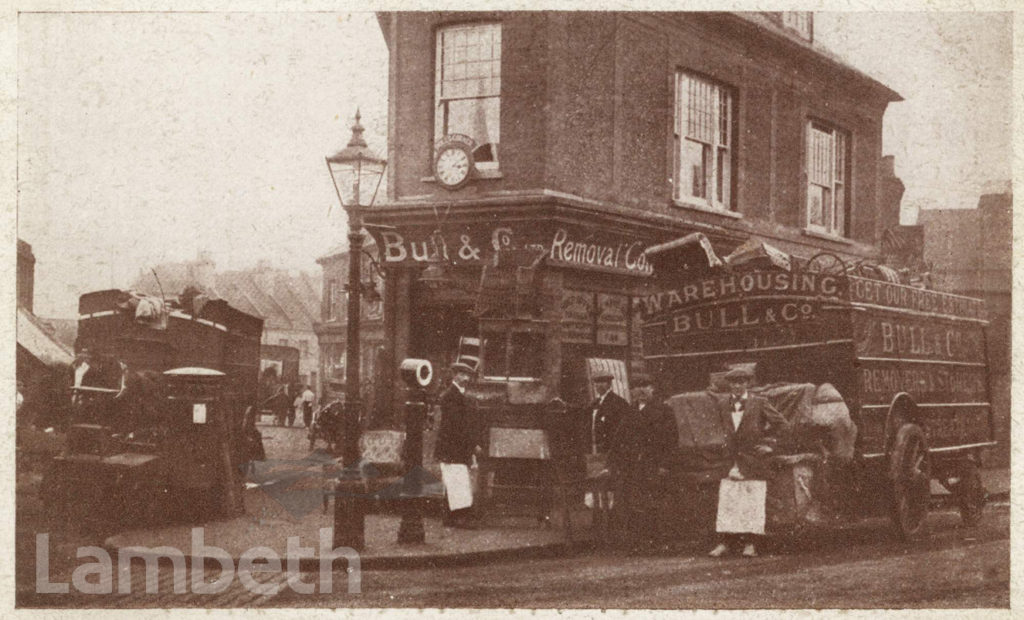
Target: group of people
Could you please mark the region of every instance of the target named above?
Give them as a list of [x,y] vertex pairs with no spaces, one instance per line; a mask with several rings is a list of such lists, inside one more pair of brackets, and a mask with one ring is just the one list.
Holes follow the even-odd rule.
[[276,424],[280,426],[294,426],[295,420],[301,418],[305,428],[309,428],[312,423],[315,400],[315,394],[309,385],[302,385],[295,389],[286,383],[279,387],[277,392],[271,397],[269,405],[274,412]]
[[[676,419],[669,407],[655,398],[651,379],[646,376],[634,377],[630,403],[613,391],[611,374],[599,374],[592,379],[597,397],[592,403],[586,420],[589,475],[607,479],[612,502],[609,528],[614,542],[638,550],[648,550],[669,544],[661,522],[666,504],[679,495],[670,476],[678,435]],[[789,430],[786,420],[767,400],[748,392],[754,378],[752,366],[739,364],[724,375],[730,394],[718,416],[726,445],[726,456],[716,466],[715,477],[741,485],[765,480],[769,473],[767,458],[773,452],[775,441]],[[716,507],[716,544],[709,554],[717,558],[736,550],[746,557],[756,557],[759,534],[763,534],[763,525],[717,527],[730,519],[722,519],[721,514],[737,510],[758,511],[756,507],[730,505],[724,499]],[[716,488],[706,495],[719,498]],[[763,502],[759,512],[764,515]]]
[[[669,545],[671,535],[663,525],[667,508],[681,497],[671,472],[679,443],[676,417],[664,401],[656,398],[653,381],[646,375],[634,375],[629,402],[612,389],[613,375],[599,374],[591,378],[597,398],[585,410],[574,441],[585,453],[587,476],[604,482],[596,486],[606,489],[601,498],[586,498],[590,502],[610,500],[609,529],[613,542],[635,550],[652,550]],[[709,554],[716,558],[735,551],[746,557],[756,557],[759,538],[763,533],[763,485],[771,470],[766,459],[772,454],[778,439],[789,432],[787,420],[764,398],[749,392],[754,378],[753,365],[739,363],[723,374],[731,394],[722,400],[718,418],[725,441],[724,457],[716,463],[713,475],[716,488],[723,479],[726,485],[762,484],[761,526],[715,528],[717,538]],[[473,413],[465,394],[475,372],[463,363],[452,364],[453,379],[438,401],[442,415],[434,455],[438,462],[475,466],[482,453],[485,431],[483,420]],[[478,521],[471,508],[446,513],[445,524],[456,527],[475,527]],[[716,507],[718,525],[729,520],[720,518],[723,512],[750,510],[757,513],[757,507],[730,505],[727,495]],[[703,497],[719,497],[718,488],[707,490]]]

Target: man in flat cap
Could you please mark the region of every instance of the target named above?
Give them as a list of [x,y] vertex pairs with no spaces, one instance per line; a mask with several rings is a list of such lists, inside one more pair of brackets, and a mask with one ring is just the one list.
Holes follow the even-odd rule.
[[[441,418],[434,455],[438,463],[463,464],[469,467],[473,466],[475,458],[482,453],[483,426],[479,416],[470,409],[465,392],[475,370],[464,362],[458,361],[450,366],[454,375],[451,383],[439,398]],[[471,508],[445,512],[444,525],[456,527],[474,527],[475,521]]]
[[620,421],[630,414],[630,405],[626,400],[614,392],[612,388],[613,376],[609,373],[598,373],[591,378],[597,398],[592,402],[589,408],[590,418],[588,422],[588,438],[587,452],[591,454],[604,454],[608,453],[610,439]]
[[[764,481],[770,472],[767,459],[777,438],[788,431],[789,425],[783,416],[764,398],[750,393],[749,389],[754,379],[754,364],[736,364],[731,367],[724,377],[730,388],[730,397],[720,417],[726,435],[729,460],[724,462],[720,477],[735,481]],[[740,546],[744,557],[755,557],[757,536],[753,531],[727,531],[719,533],[717,546],[708,555],[719,557]],[[737,507],[718,505],[720,521],[722,513]],[[760,528],[750,529],[763,531],[763,523]]]

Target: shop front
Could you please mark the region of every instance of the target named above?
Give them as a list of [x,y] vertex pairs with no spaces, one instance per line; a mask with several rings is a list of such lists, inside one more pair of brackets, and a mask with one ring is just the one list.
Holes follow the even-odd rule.
[[[406,357],[429,359],[441,371],[438,389],[444,386],[447,366],[469,347],[479,362],[475,392],[482,401],[515,405],[546,405],[558,398],[573,407],[590,400],[586,360],[611,360],[620,366],[624,376],[641,368],[639,325],[633,309],[635,299],[645,293],[653,272],[643,252],[647,247],[677,236],[679,232],[590,213],[568,213],[551,204],[533,208],[464,210],[449,217],[376,213],[369,228],[376,242],[380,263],[389,276],[385,303],[385,347],[396,362]],[[401,390],[394,393],[397,405]]]

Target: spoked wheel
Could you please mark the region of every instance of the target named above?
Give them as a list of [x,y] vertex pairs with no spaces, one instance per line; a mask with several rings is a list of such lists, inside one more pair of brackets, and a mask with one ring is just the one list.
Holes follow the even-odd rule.
[[906,539],[915,535],[921,530],[927,514],[930,500],[930,489],[931,467],[924,433],[919,426],[912,424],[904,424],[897,432],[890,462],[890,478],[892,485],[892,519],[900,537]]
[[826,252],[815,254],[808,262],[807,267],[808,271],[834,275],[841,275],[846,273],[847,267],[843,260],[834,254]]
[[971,460],[962,465],[960,472],[960,478],[951,490],[954,494],[958,505],[963,525],[967,527],[976,527],[980,521],[987,498],[987,494],[983,486],[978,465]]

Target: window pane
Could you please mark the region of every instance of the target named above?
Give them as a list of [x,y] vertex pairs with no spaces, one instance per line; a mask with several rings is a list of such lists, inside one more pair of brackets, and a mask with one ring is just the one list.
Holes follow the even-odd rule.
[[706,185],[705,178],[706,174],[705,151],[705,145],[689,140],[682,140],[680,159],[680,166],[679,177],[681,181],[680,186],[689,192],[689,196],[701,198],[706,198]]
[[677,135],[684,135],[686,131],[687,110],[683,103],[689,101],[689,79],[686,75],[679,74],[677,77],[676,89],[675,122],[675,131]]
[[719,144],[725,146],[730,145],[730,126],[731,112],[731,96],[722,89],[719,93]]
[[725,148],[718,148],[717,175],[717,199],[719,203],[726,206],[730,204],[730,172],[730,159],[728,150]]
[[845,226],[846,214],[846,207],[845,186],[837,183],[835,187],[835,233],[841,235],[845,236],[846,232]]
[[816,185],[809,185],[807,198],[808,202],[807,206],[808,212],[808,225],[823,227],[824,223],[822,218],[823,200],[821,187]]
[[506,354],[507,348],[507,334],[500,332],[490,332],[484,334],[482,346],[482,362],[485,376],[500,377],[508,376],[508,371]]
[[497,96],[488,98],[455,100],[447,102],[446,124],[442,129],[444,135],[455,133],[464,134],[473,138],[478,145],[473,155],[477,162],[497,162],[500,139],[500,100]]
[[831,185],[832,177],[833,138],[831,132],[823,130],[816,126],[812,126],[809,132],[808,154],[810,159],[808,169],[808,178],[810,182],[825,186]]
[[837,183],[845,182],[846,170],[846,138],[844,132],[836,131],[836,167],[835,174]]
[[517,377],[540,377],[542,373],[544,356],[543,344],[544,340],[542,334],[514,332],[511,338],[510,363],[510,376]]
[[822,206],[821,218],[824,226],[829,232],[833,231],[832,191],[827,188],[822,188],[821,193],[822,198],[821,202]]
[[495,36],[495,32],[500,33],[500,26],[496,24],[486,24],[448,28],[439,32],[442,41],[439,51],[440,57],[437,62],[440,72],[437,78],[440,84],[440,93],[443,98],[474,96],[495,96],[499,94],[501,80],[481,79],[483,78],[500,77],[500,36]]
[[708,143],[714,143],[717,129],[714,121],[717,104],[717,88],[705,81],[692,78],[688,78],[690,82],[689,89],[687,135],[696,140]]

